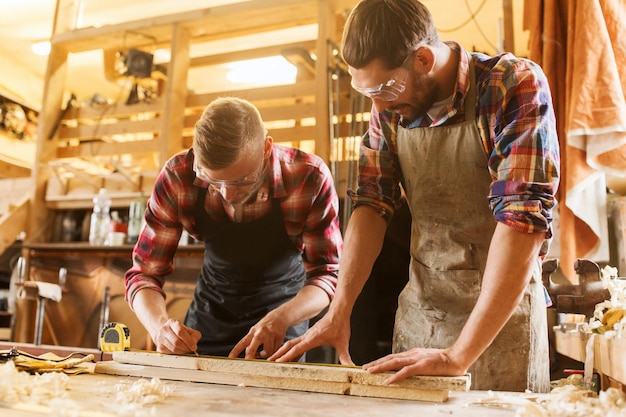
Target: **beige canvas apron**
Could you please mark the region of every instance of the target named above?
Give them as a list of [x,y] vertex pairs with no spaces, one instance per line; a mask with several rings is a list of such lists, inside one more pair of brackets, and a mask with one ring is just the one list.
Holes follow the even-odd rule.
[[[393,352],[401,352],[415,347],[448,348],[455,342],[477,300],[485,267],[489,245],[496,225],[486,199],[491,181],[485,155],[475,120],[475,94],[474,65],[470,58],[471,87],[467,97],[465,122],[450,126],[406,129],[398,127],[398,154],[408,201],[412,216],[411,260],[409,282],[400,295],[394,332]],[[540,262],[538,258],[533,277],[520,304],[497,338],[470,369],[473,390],[489,390],[549,392],[549,378],[548,338],[545,301],[541,280]]]

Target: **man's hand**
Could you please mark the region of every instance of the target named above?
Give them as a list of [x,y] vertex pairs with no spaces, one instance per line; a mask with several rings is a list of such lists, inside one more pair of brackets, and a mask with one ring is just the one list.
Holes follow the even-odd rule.
[[328,345],[335,348],[341,363],[345,365],[354,365],[349,353],[350,324],[349,320],[333,320],[330,312],[323,317],[303,335],[287,342],[271,356],[267,359],[279,362],[289,362],[296,361],[306,352],[316,347],[323,345]]
[[371,373],[379,373],[389,371],[399,371],[383,381],[387,384],[391,384],[416,375],[460,376],[465,374],[467,370],[454,363],[453,359],[450,355],[450,351],[446,349],[433,349],[416,348],[403,352],[389,355],[367,364],[363,365],[364,369]]
[[274,313],[269,313],[249,330],[247,335],[236,344],[229,354],[229,358],[237,358],[245,349],[245,359],[252,359],[267,358],[276,351],[284,340],[288,325],[284,322],[280,316]]
[[201,332],[183,325],[180,321],[170,318],[159,328],[154,341],[158,352],[169,354],[188,354],[197,350],[197,343],[201,337]]

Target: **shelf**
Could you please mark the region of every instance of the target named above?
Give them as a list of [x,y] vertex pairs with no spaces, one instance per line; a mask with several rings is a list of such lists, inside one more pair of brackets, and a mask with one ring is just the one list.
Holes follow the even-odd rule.
[[[91,245],[87,242],[58,242],[53,243],[23,243],[22,248],[29,251],[32,257],[42,254],[53,255],[58,254],[68,256],[83,253],[104,252],[113,254],[116,253],[130,253],[135,245],[127,244],[119,246],[107,246],[101,245],[99,246]],[[204,244],[191,244],[179,246],[177,254],[204,252]]]

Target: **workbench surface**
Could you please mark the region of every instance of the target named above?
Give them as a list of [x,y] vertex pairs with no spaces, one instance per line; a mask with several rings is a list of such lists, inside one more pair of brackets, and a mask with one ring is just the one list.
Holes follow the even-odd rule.
[[[125,377],[92,373],[71,376],[68,390],[69,398],[75,402],[82,413],[72,415],[93,417],[116,416],[213,416],[253,416],[257,417],[274,416],[320,417],[341,416],[346,417],[379,416],[384,417],[449,415],[453,416],[476,417],[514,417],[515,409],[497,409],[468,403],[486,398],[489,393],[480,391],[452,392],[449,399],[444,403],[434,403],[349,396],[273,389],[173,381],[160,381],[172,387],[172,393],[160,403],[146,405],[139,411],[127,412],[122,413],[124,407],[116,404],[116,386],[123,382],[131,384],[140,377]],[[25,403],[13,404],[9,410],[2,409],[8,405],[0,403],[0,414],[4,416],[7,410],[11,416],[71,415],[62,413],[52,404],[52,409],[45,407],[32,407]]]

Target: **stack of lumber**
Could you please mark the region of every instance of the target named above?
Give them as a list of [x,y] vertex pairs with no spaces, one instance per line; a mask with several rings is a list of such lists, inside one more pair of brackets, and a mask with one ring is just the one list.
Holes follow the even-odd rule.
[[[593,363],[594,370],[604,377],[608,377],[619,385],[626,387],[626,338],[622,337],[612,337],[602,334],[589,333],[579,329],[564,330],[558,326],[554,327],[556,346],[556,351],[561,354],[570,358],[584,363],[591,359]],[[593,354],[593,358],[589,358],[587,354]],[[603,383],[603,389],[605,389],[607,384]]]
[[371,374],[359,367],[327,364],[295,363],[281,363],[257,360],[233,359],[207,356],[165,355],[154,352],[132,350],[112,353],[113,360],[98,362],[95,367],[95,372],[105,374],[147,377],[174,380],[200,382],[229,385],[246,386],[357,396],[439,402],[445,402],[448,398],[450,391],[469,391],[471,381],[469,375],[454,377],[432,376],[415,376],[394,384],[383,384],[388,374]]

